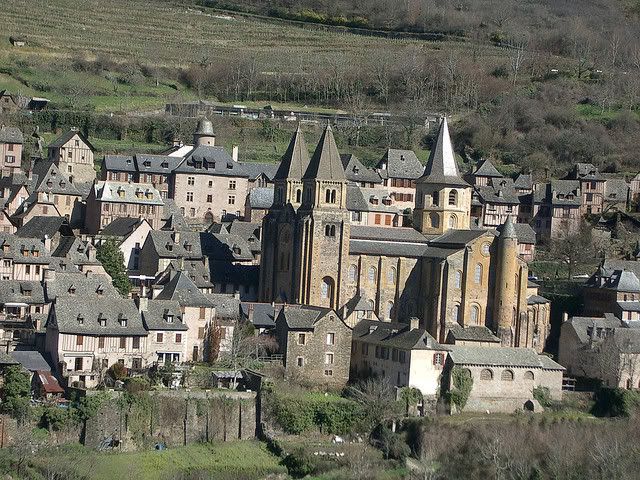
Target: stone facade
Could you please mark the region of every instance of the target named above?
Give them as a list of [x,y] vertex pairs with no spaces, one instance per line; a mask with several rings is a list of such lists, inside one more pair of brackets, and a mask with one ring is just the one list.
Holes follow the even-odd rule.
[[94,148],[88,140],[79,132],[75,130],[71,130],[54,140],[48,147],[48,158],[57,165],[60,170],[61,174],[66,176],[71,183],[90,183],[94,181],[96,177],[96,172],[94,164]]

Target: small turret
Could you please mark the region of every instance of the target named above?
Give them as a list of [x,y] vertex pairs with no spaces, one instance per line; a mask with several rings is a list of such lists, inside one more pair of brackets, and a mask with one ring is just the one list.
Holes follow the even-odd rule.
[[199,120],[197,128],[193,135],[193,142],[195,147],[203,145],[211,146],[215,146],[215,134],[213,130],[212,122],[205,117],[204,117]]
[[494,319],[497,335],[502,340],[502,344],[508,346],[515,346],[515,335],[518,313],[520,286],[521,281],[518,260],[518,243],[514,224],[511,216],[508,216],[498,240],[497,261],[494,310]]

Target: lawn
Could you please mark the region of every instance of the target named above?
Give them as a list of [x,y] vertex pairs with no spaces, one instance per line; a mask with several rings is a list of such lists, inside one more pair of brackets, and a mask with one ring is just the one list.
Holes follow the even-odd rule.
[[279,459],[268,452],[264,445],[256,441],[237,441],[209,444],[199,444],[159,451],[147,451],[127,453],[101,453],[81,447],[72,447],[49,456],[45,453],[32,461],[32,465],[37,468],[44,468],[52,462],[57,465],[64,465],[79,476],[83,475],[92,480],[134,479],[139,480],[157,480],[170,479],[185,475],[193,475],[193,478],[206,478],[242,480],[257,480],[274,473],[285,473],[286,469],[279,464]]

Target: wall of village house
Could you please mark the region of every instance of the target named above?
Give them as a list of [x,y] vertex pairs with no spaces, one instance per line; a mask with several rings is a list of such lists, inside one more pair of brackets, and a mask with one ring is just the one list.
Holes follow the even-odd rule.
[[150,173],[138,172],[136,176],[136,183],[150,184],[159,191],[163,199],[170,198],[170,193],[171,189],[170,180],[171,177],[168,175],[156,173]]
[[551,220],[551,228],[550,232],[551,238],[560,238],[565,235],[577,232],[579,228],[582,217],[581,216],[579,207],[564,207],[568,210],[564,210],[557,208],[553,208],[553,217]]
[[[286,355],[286,376],[299,382],[317,385],[342,386],[348,381],[349,373],[352,335],[351,330],[332,312],[316,323],[313,331],[289,331],[286,335],[287,339],[284,343]],[[334,345],[327,345],[327,333],[333,333]],[[333,364],[326,363],[326,354],[333,354]],[[299,334],[305,334],[304,346],[298,343]],[[298,367],[298,357],[303,358],[303,366]],[[281,343],[280,347],[282,352],[283,345]]]
[[[219,221],[226,214],[242,216],[248,189],[247,188],[247,178],[194,174],[186,174],[180,173],[175,175],[174,193],[173,197],[177,206],[181,208],[185,217],[189,219],[201,219]],[[204,218],[209,212],[214,218]]]
[[92,198],[87,203],[87,215],[86,226],[90,233],[96,233],[117,218],[124,217],[134,218],[143,217],[148,221],[152,228],[159,228],[161,225],[161,220],[163,216],[163,209],[162,205],[150,205],[134,203],[106,202],[96,200]]
[[57,207],[47,203],[41,203],[38,201],[37,203],[33,204],[27,214],[17,219],[16,223],[20,226],[25,224],[35,216],[60,216]]
[[6,213],[4,212],[0,212],[0,232],[5,233],[9,233],[14,234],[17,230],[17,229],[9,219]]
[[402,218],[399,214],[380,212],[363,212],[363,218],[367,217],[364,225],[369,225],[379,227],[393,227],[402,226]]
[[[434,396],[438,394],[440,390],[440,383],[446,356],[446,351],[422,350],[412,350],[410,353],[410,362],[409,385],[411,387],[418,388],[424,396]],[[438,359],[435,358],[438,354]]]
[[28,263],[30,264],[10,262],[12,263],[8,268],[4,260],[3,262],[1,271],[3,280],[8,275],[10,280],[20,280],[41,281],[44,277],[44,271],[47,266],[46,264],[36,264]]
[[[345,277],[344,294],[345,303],[352,298],[359,292],[374,303],[374,312],[382,321],[403,320],[418,314],[418,294],[414,274],[418,262],[416,258],[360,255],[350,255]],[[351,267],[356,266],[356,273],[355,280],[351,275]],[[369,273],[371,268],[376,269],[372,281]]]
[[152,228],[148,224],[143,222],[126,238],[122,242],[119,247],[123,254],[124,258],[124,263],[129,271],[138,271],[140,267],[140,257],[142,248]]
[[15,172],[19,172],[21,167],[23,144],[5,143],[0,142],[0,172],[3,177],[11,176]]
[[[61,194],[49,194],[49,198],[52,200],[60,215],[61,216],[67,217],[70,223],[76,223],[82,219],[82,211],[81,198],[80,196]],[[49,215],[55,214],[52,211]]]
[[[383,187],[394,199],[393,205],[401,212],[408,208],[413,210],[415,206],[416,185],[415,180],[403,179],[394,179],[390,178],[383,181]],[[408,183],[410,184],[407,186],[400,186]]]
[[[183,339],[186,335],[186,361],[202,361],[204,353],[206,333],[210,326],[213,315],[213,308],[209,307],[199,307],[183,306],[183,323],[187,325],[189,331],[183,332]],[[193,357],[197,354],[197,358]],[[197,346],[197,352],[195,349]]]
[[484,206],[483,219],[483,225],[487,227],[496,227],[505,223],[508,216],[512,216],[516,218],[519,214],[519,204],[511,205],[486,203]]
[[[153,330],[149,332],[147,344],[148,346],[149,362],[155,362],[164,363],[164,360],[160,360],[158,354],[162,353],[163,354],[169,353],[174,354],[178,354],[180,363],[187,360],[187,341],[186,336],[187,332],[183,330],[177,331],[157,330]],[[176,342],[176,334],[181,335],[180,342]]]
[[581,201],[580,213],[583,215],[591,213],[601,213],[603,209],[603,202],[605,191],[605,181],[595,181],[586,180],[580,181],[581,195],[582,203]]
[[77,134],[60,148],[51,149],[50,159],[54,160],[58,166],[62,174],[75,183],[88,183],[96,179],[96,174],[94,166],[94,155],[90,148],[83,142]]

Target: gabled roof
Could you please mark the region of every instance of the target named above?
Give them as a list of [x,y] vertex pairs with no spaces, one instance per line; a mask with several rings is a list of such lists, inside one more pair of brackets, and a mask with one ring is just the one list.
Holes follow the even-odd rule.
[[585,344],[589,343],[588,329],[592,327],[598,329],[598,328],[611,330],[622,326],[622,322],[612,314],[608,314],[603,317],[592,317],[574,316],[562,324],[562,329],[571,328],[575,333],[581,343]]
[[59,385],[58,381],[52,374],[49,370],[39,370],[35,372],[40,382],[45,393],[52,394],[64,393],[64,389]]
[[103,236],[126,237],[136,230],[146,220],[140,217],[139,218],[131,217],[117,217],[110,223],[104,227],[100,233]]
[[2,126],[0,129],[0,143],[6,143],[21,144],[25,141],[22,133],[20,129],[16,127]]
[[269,209],[273,205],[274,197],[274,187],[255,187],[250,190],[248,197],[249,206],[253,209]]
[[[43,241],[37,238],[22,238],[12,234],[4,233],[0,233],[0,259],[13,259],[14,263],[48,264],[51,259],[50,253],[45,247]],[[8,247],[6,252],[4,248],[5,244]]]
[[404,350],[445,350],[426,330],[419,328],[411,329],[409,324],[396,322],[385,322],[363,319],[354,326],[352,335],[354,339],[365,342],[387,346]]
[[449,133],[446,117],[444,117],[441,124],[435,144],[432,149],[423,174],[419,180],[420,182],[464,187],[469,185],[460,176]]
[[67,259],[76,265],[100,265],[100,263],[97,259],[91,260],[88,255],[97,249],[88,241],[84,241],[76,237],[61,237],[58,245],[52,254],[53,257],[62,257]]
[[541,360],[542,355],[537,354],[535,350],[526,348],[506,347],[494,348],[496,347],[464,346],[453,345],[448,347],[450,358],[455,365],[491,366],[500,367],[537,368],[547,370],[565,370],[565,368],[548,358]]
[[145,310],[141,312],[146,330],[185,331],[189,328],[184,322],[181,306],[178,301],[170,300],[149,299]]
[[157,296],[156,299],[161,300],[173,300],[178,301],[181,306],[198,307],[209,307],[213,306],[211,301],[203,294],[185,272],[179,271],[175,275]]
[[482,160],[475,172],[473,174],[474,176],[495,177],[502,178],[503,176],[496,168],[490,160],[486,159],[487,160]]
[[32,305],[44,304],[45,300],[44,289],[40,281],[35,281],[1,280],[0,283],[0,305],[5,305],[9,303],[16,303]]
[[[105,155],[103,161],[103,170],[110,171],[124,172],[128,172],[132,173],[136,172],[136,166],[134,156],[128,155]],[[175,159],[176,161],[175,157],[170,157]]]
[[[45,282],[46,300],[51,303],[61,296],[68,296],[74,299],[78,303],[84,302],[89,303],[102,296],[120,298],[120,295],[112,284],[111,280],[107,275],[101,274],[88,274],[77,272],[56,272],[55,279],[51,280]],[[98,292],[99,289],[103,292],[101,296]]]
[[493,334],[490,329],[485,326],[473,326],[463,327],[457,324],[452,326],[447,336],[448,342],[450,338],[453,341],[468,341],[481,342],[500,343],[501,341],[498,337]]
[[376,166],[377,172],[382,178],[398,178],[415,180],[421,176],[424,168],[413,150],[408,150],[396,149],[388,148],[383,157]]
[[430,241],[429,244],[435,246],[463,247],[474,241],[478,238],[492,232],[485,230],[448,230],[448,231]]
[[137,184],[125,182],[103,181],[94,183],[93,188],[96,199],[103,202],[140,204],[162,206],[164,203],[159,191],[150,184]]
[[279,166],[278,164],[270,163],[248,162],[242,162],[243,167],[247,174],[249,179],[253,180],[257,179],[260,175],[264,175],[269,181],[273,181]]
[[270,303],[241,302],[241,309],[242,315],[250,321],[255,327],[262,328],[271,328],[275,327],[275,321],[279,308]]
[[27,370],[34,372],[39,370],[42,371],[51,371],[51,367],[47,361],[40,352],[33,350],[16,350],[10,353],[11,357],[22,365]]
[[497,178],[493,177],[490,180],[488,185],[484,186],[476,185],[474,188],[480,200],[481,200],[485,203],[495,204],[516,205],[520,203],[520,198],[514,187],[512,178]]
[[332,131],[331,126],[327,125],[312,156],[308,167],[302,179],[337,180],[335,181],[346,180],[345,174],[342,163]]
[[228,319],[235,320],[240,316],[241,308],[241,303],[239,297],[233,294],[214,293],[210,293],[205,295],[211,302],[215,310],[215,317],[221,319]]
[[345,176],[348,181],[358,183],[362,182],[379,184],[382,183],[382,179],[377,172],[364,166],[356,156],[352,154],[341,154],[341,159],[345,172]]
[[51,142],[48,146],[48,148],[59,148],[64,146],[68,142],[77,134],[83,143],[84,142],[92,151],[95,151],[95,148],[81,132],[77,130],[69,130]]
[[[144,327],[141,316],[133,300],[123,298],[119,296],[97,296],[88,301],[79,301],[78,297],[74,295],[57,296],[56,302],[52,305],[46,327],[57,328],[60,333],[82,335],[107,336],[146,336],[147,332]],[[105,326],[101,326],[101,318],[106,320]],[[121,322],[126,318],[126,323]]]
[[82,196],[82,192],[78,189],[74,183],[69,181],[67,177],[61,173],[57,165],[51,161],[41,159],[36,161],[32,168],[33,188],[31,191],[67,195]]
[[515,179],[514,183],[514,187],[520,189],[532,189],[533,187],[533,178],[531,174],[519,174],[517,178]]
[[274,179],[282,179],[301,180],[305,173],[309,165],[310,161],[307,146],[299,124],[282,158]]
[[175,170],[176,173],[183,173],[202,174],[216,176],[227,176],[248,178],[248,174],[243,163],[234,161],[231,156],[227,153],[223,147],[219,146],[200,145],[193,149],[183,160]]
[[166,268],[156,276],[155,285],[164,285],[170,282],[176,272],[181,271],[185,272],[196,285],[200,289],[210,289],[214,287],[213,283],[211,281],[209,269],[206,266],[201,260],[191,260],[183,259],[177,260],[170,260]]
[[[162,174],[167,175],[173,172],[182,159],[176,157],[165,155],[141,154],[137,154],[134,156],[135,166],[136,170],[141,173]],[[123,169],[117,169],[122,171]],[[126,168],[127,165],[123,166]]]
[[328,308],[317,307],[313,306],[284,305],[278,317],[283,319],[289,330],[313,330],[317,322],[331,312],[333,311]]
[[51,238],[62,231],[66,234],[73,234],[65,218],[64,217],[48,216],[34,216],[26,223],[16,231],[16,236],[24,238],[36,238],[43,239],[46,237]]

